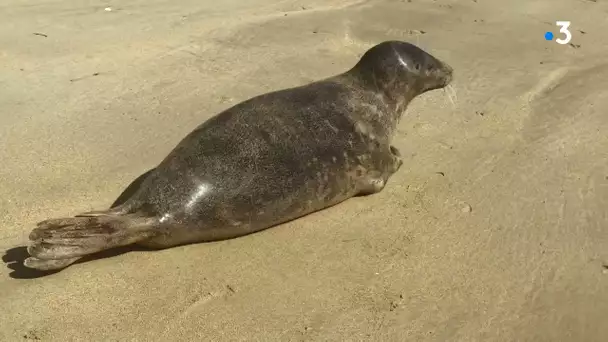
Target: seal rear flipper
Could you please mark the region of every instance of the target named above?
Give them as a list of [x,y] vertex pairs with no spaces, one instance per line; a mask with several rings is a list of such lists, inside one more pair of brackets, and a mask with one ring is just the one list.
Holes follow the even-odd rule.
[[25,266],[42,270],[48,270],[64,268],[73,263],[83,256],[95,253],[116,247],[128,245],[150,238],[156,234],[154,223],[154,218],[144,217],[135,214],[123,215],[115,215],[109,213],[105,215],[97,213],[93,216],[80,216],[69,218],[52,219],[40,222],[37,227],[30,234],[31,245],[27,249],[32,258],[25,260]]

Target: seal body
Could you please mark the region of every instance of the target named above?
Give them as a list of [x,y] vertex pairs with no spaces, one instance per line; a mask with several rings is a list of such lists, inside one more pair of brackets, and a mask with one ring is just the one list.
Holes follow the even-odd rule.
[[137,191],[119,206],[103,211],[86,213],[70,218],[51,219],[39,223],[30,235],[29,257],[25,262],[26,266],[43,270],[64,268],[83,256],[111,248],[135,243],[154,248],[166,248],[184,244],[233,238],[256,232],[334,205],[354,196],[371,194],[381,191],[391,175],[398,170],[402,163],[399,153],[390,143],[400,117],[411,100],[424,92],[446,86],[452,80],[452,68],[415,46],[404,42],[390,41],[373,46],[352,69],[340,75],[306,85],[260,95],[232,107],[206,121],[185,137],[145,179]]

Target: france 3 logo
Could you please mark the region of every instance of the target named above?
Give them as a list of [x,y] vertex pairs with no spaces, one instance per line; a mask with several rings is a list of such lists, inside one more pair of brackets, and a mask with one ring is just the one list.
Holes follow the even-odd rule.
[[[557,21],[555,22],[556,26],[560,27],[559,32],[560,33],[564,35],[564,37],[562,38],[557,38],[556,37],[555,42],[562,45],[568,44],[571,40],[572,39],[572,35],[569,29],[571,22],[569,21]],[[553,32],[549,31],[547,32],[546,32],[544,36],[547,41],[551,41],[554,40],[555,36]]]

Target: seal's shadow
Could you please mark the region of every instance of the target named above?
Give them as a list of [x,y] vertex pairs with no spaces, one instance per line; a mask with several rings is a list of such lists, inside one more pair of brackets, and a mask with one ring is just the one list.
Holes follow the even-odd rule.
[[[8,268],[14,271],[8,274],[11,278],[20,279],[31,279],[50,275],[58,272],[62,270],[42,271],[28,268],[23,265],[24,260],[29,257],[26,246],[19,246],[5,251],[2,260],[6,263]],[[84,257],[76,262],[75,264],[111,257],[134,251],[148,251],[149,249],[133,245],[103,251],[89,256]],[[151,169],[139,176],[121,193],[110,207],[115,207],[123,203],[134,193],[138,190],[141,184],[154,169]]]

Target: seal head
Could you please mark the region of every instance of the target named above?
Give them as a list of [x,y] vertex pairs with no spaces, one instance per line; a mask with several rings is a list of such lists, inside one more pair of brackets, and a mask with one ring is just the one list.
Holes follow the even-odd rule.
[[374,87],[382,92],[387,98],[400,103],[407,102],[419,95],[428,91],[445,87],[452,81],[453,69],[448,65],[413,44],[399,41],[386,41],[375,46],[368,50],[349,73],[366,83],[368,87]]

